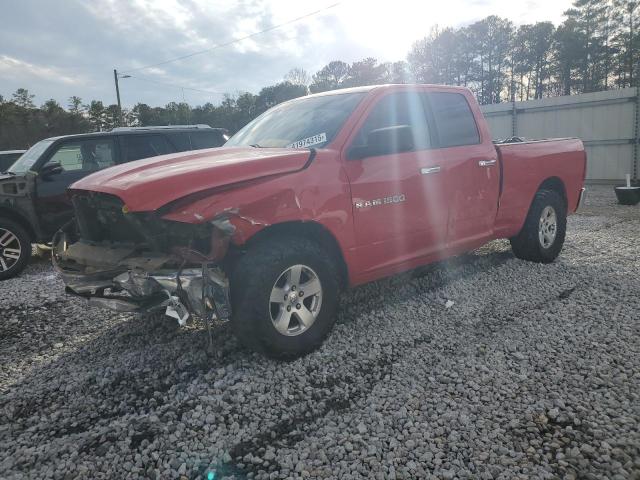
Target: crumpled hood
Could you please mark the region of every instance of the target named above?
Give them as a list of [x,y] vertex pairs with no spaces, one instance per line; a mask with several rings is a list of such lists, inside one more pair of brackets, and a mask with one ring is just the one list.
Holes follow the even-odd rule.
[[302,169],[310,157],[309,150],[281,148],[220,147],[211,149],[186,152],[167,155],[126,163],[97,172],[82,179],[72,185],[69,189],[94,191],[116,195],[122,200],[130,211],[153,211],[168,203],[201,191],[268,176],[296,171]]
[[2,172],[1,174],[0,172],[0,182],[7,181],[7,180],[14,181],[20,181],[20,180],[24,181],[24,175],[18,175],[7,173]]

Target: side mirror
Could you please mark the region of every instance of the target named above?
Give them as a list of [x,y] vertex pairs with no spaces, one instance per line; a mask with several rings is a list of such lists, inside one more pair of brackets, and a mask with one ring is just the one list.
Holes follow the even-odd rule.
[[53,175],[61,173],[64,170],[61,165],[57,162],[46,163],[40,170],[38,174],[44,178],[47,178]]
[[387,127],[373,130],[368,134],[366,145],[352,147],[349,151],[348,157],[351,159],[361,159],[366,157],[392,154],[410,151],[414,149],[413,133],[411,127],[407,125],[399,125],[397,126]]

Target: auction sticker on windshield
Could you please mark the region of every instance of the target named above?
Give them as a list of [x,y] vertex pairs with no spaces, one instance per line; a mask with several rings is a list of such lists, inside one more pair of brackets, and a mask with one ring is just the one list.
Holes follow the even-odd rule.
[[312,146],[326,142],[327,138],[325,132],[297,141],[286,146],[289,148],[304,148]]

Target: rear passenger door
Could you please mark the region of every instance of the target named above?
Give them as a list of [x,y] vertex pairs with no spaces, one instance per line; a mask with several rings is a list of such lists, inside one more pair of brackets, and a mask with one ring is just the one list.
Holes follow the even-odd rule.
[[429,108],[433,117],[439,151],[442,157],[442,163],[447,171],[446,179],[448,196],[449,214],[447,233],[447,247],[453,247],[480,242],[492,235],[498,203],[500,175],[497,152],[490,139],[482,139],[473,112],[467,99],[462,93],[429,91],[426,96]]
[[162,155],[176,151],[167,141],[162,134],[145,134],[143,135],[124,135],[120,136],[120,141],[122,153],[122,162],[128,162]]

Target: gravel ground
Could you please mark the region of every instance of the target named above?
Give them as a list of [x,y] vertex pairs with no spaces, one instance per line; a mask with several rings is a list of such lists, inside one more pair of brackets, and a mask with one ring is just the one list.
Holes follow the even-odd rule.
[[318,352],[290,363],[273,362],[240,349],[225,324],[214,329],[215,353],[208,354],[206,330],[200,323],[178,331],[170,322],[145,320],[88,308],[82,301],[65,297],[61,283],[46,262],[33,263],[23,276],[0,284],[0,478],[207,478],[214,469],[218,478],[490,478],[640,479],[640,207],[617,207],[610,187],[592,187],[584,212],[570,218],[565,250],[553,265],[539,265],[514,259],[507,242],[494,242],[465,257],[352,290],[343,296],[337,327]]

